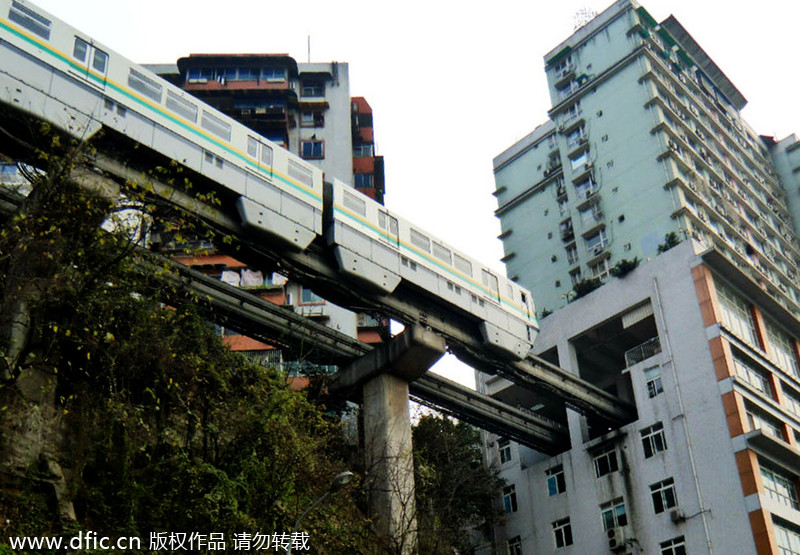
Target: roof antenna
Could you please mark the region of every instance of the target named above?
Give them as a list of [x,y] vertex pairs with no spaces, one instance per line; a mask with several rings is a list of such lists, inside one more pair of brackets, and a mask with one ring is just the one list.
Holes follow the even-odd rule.
[[574,26],[573,30],[576,30],[582,27],[588,23],[597,16],[597,12],[591,8],[585,7],[581,7],[575,14],[573,18],[573,22]]
[[311,63],[311,38],[309,33],[307,43],[307,49],[308,63]]

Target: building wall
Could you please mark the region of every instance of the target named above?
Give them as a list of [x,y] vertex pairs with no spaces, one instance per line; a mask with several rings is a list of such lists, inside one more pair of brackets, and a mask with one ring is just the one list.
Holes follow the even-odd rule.
[[760,138],[738,114],[746,101],[674,17],[657,24],[643,7],[630,0],[620,0],[544,56],[552,105],[550,121],[494,159],[498,206],[508,272],[533,291],[539,307],[553,310],[572,299],[575,284],[589,278],[608,279],[608,270],[620,261],[654,257],[670,231],[680,238],[692,237],[727,254],[785,305],[800,315],[797,267],[800,257],[795,231],[797,196],[793,168],[799,164],[791,140],[776,143],[771,157],[767,147],[775,142]]
[[[500,463],[499,438],[491,436],[486,453],[516,490],[517,508],[497,532],[498,546],[519,535],[523,553],[550,553],[556,549],[553,523],[569,517],[573,542],[565,552],[598,554],[607,540],[601,517],[603,503],[618,499],[624,504],[627,523],[622,527],[626,540],[624,553],[662,553],[663,543],[681,537],[688,553],[777,553],[791,541],[800,542],[800,505],[797,494],[800,471],[800,364],[797,352],[800,323],[725,256],[697,241],[687,241],[543,319],[535,350],[540,355],[557,350],[559,366],[586,379],[585,359],[577,352],[582,338],[622,316],[649,314],[640,308],[650,303],[660,350],[619,368],[609,366],[606,371],[629,381],[638,420],[617,430],[591,434],[586,419],[572,410],[567,413],[572,449],[550,458],[513,443],[510,460]],[[675,506],[657,514],[650,487],[666,479],[674,480]],[[619,469],[598,478],[593,457],[605,445],[616,449]],[[665,448],[646,457],[642,433],[655,425],[662,425]],[[501,379],[481,377],[478,381],[480,390],[499,397],[515,386]],[[550,495],[547,486],[547,470],[562,465],[566,492]],[[770,477],[778,474],[784,486],[770,485]],[[608,351],[621,336],[596,348]],[[652,386],[658,375],[661,387]]]

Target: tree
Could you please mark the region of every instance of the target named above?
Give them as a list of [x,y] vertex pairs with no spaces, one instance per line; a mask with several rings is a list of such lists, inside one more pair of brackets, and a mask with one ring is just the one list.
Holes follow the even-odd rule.
[[503,514],[492,505],[500,495],[504,483],[496,469],[487,466],[483,460],[478,432],[470,425],[440,416],[424,415],[413,429],[417,515],[419,531],[419,552],[429,554],[462,552],[471,553],[470,532],[476,529],[489,537],[494,521]]
[[[192,304],[164,307],[159,282],[143,277],[132,256],[143,234],[130,232],[131,223],[143,225],[147,217],[115,216],[132,208],[150,217],[135,190],[120,199],[119,191],[87,187],[87,178],[80,176],[87,147],[80,145],[62,157],[42,156],[40,162],[47,172],[31,172],[32,192],[0,228],[0,345],[4,373],[0,396],[0,515],[0,543],[9,536],[69,534],[81,527],[107,536],[136,535],[146,542],[151,531],[211,531],[225,534],[230,550],[233,533],[290,533],[297,518],[327,487],[332,476],[344,469],[349,452],[341,439],[338,422],[302,394],[290,392],[281,373],[258,366],[229,350]],[[333,553],[371,551],[375,542],[360,506],[358,489],[335,496],[306,517],[304,526],[316,551]]]

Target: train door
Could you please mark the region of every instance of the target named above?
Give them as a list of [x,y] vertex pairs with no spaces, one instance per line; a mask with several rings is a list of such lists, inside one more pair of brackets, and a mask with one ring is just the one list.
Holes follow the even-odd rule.
[[379,211],[378,216],[379,224],[383,231],[381,238],[395,248],[399,248],[399,227],[397,218],[394,217],[383,211]]
[[499,284],[497,276],[488,271],[484,269],[482,271],[482,280],[483,284],[490,292],[492,297],[499,302],[500,302]]
[[81,68],[79,74],[90,83],[103,89],[105,88],[107,76],[109,57],[107,53],[88,42],[76,36],[73,48],[73,57],[78,61]]
[[260,173],[268,175],[270,179],[272,178],[273,152],[271,146],[265,144],[259,140],[251,136],[248,136],[248,154],[255,159],[260,172]]

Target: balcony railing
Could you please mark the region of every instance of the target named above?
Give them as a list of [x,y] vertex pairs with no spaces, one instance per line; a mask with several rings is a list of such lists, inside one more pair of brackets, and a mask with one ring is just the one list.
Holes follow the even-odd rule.
[[661,352],[661,347],[659,337],[653,337],[645,342],[625,352],[625,357],[626,367],[630,367],[657,354]]

